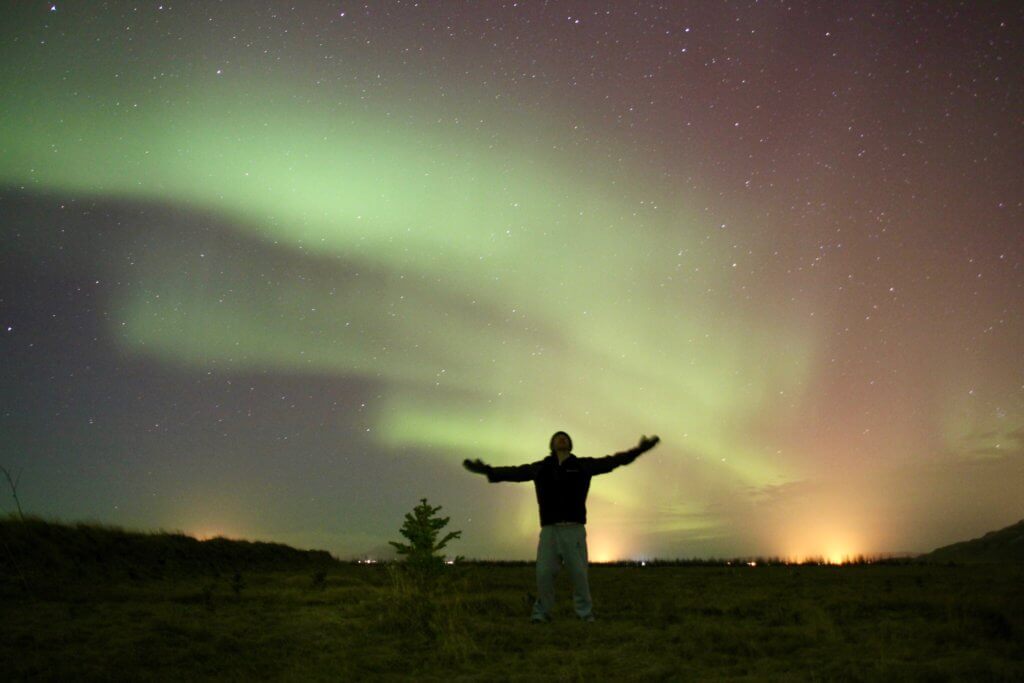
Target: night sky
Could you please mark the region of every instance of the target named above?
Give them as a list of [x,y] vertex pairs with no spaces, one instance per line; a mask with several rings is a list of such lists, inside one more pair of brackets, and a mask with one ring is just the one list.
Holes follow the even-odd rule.
[[554,430],[569,431],[578,456],[600,456],[631,448],[644,433],[663,441],[630,465],[593,479],[588,504],[590,558],[843,555],[926,551],[1024,518],[1024,8],[1012,2],[518,2],[6,3],[0,13],[0,383],[0,463],[22,477],[18,491],[25,511],[52,518],[284,542],[349,557],[386,556],[406,514],[425,496],[462,536],[445,550],[476,558],[534,559],[540,522],[532,484],[491,484],[460,466],[465,457],[505,466],[540,460]]

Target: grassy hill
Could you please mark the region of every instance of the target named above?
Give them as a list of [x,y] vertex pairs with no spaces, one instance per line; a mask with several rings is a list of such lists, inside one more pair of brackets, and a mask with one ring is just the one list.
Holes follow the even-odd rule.
[[324,550],[299,550],[283,544],[216,538],[202,541],[179,532],[162,532],[145,533],[96,524],[64,524],[33,517],[24,520],[8,517],[0,521],[0,575],[5,585],[39,582],[88,580],[155,579],[178,575],[235,573],[241,571],[293,570],[330,566],[339,562]]
[[1024,519],[1019,522],[999,530],[987,533],[982,537],[941,547],[917,559],[926,562],[950,562],[967,564],[980,563],[1024,562]]

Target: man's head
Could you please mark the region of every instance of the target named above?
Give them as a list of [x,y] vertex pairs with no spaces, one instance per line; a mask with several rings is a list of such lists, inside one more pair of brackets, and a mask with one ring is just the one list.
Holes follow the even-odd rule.
[[571,452],[572,450],[572,441],[570,436],[564,431],[558,431],[552,435],[549,444],[550,451],[554,453],[558,451]]

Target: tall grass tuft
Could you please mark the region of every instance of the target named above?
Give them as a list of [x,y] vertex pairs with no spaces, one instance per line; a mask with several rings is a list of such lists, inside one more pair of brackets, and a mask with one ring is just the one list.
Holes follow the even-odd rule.
[[480,649],[470,633],[469,616],[465,603],[466,582],[444,574],[436,576],[433,581],[427,582],[403,564],[388,564],[387,569],[389,581],[383,590],[383,605],[378,617],[379,624],[385,632],[397,634],[425,647],[437,661],[450,665],[463,664]]

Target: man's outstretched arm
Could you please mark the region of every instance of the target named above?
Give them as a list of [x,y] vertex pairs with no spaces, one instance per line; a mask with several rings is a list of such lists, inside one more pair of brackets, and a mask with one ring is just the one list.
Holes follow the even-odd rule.
[[591,476],[607,473],[620,466],[630,464],[641,454],[654,447],[660,440],[658,436],[648,437],[642,436],[637,446],[631,449],[600,458],[589,458],[583,459]]
[[463,465],[466,469],[472,472],[486,475],[490,483],[503,482],[503,481],[516,482],[533,481],[536,463],[527,464],[518,466],[496,467],[485,464],[480,459],[472,460],[465,459]]

